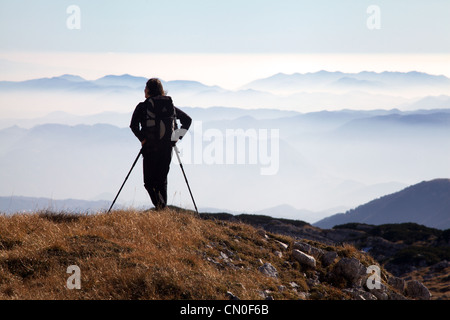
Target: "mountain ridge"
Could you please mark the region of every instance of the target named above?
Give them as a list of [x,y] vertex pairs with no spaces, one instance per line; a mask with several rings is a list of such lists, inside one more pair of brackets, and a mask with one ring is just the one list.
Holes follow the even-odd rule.
[[441,178],[428,181],[423,181],[419,183],[408,187],[398,192],[384,196],[357,207],[344,213],[337,214],[323,219],[313,225],[323,228],[330,228],[336,225],[348,223],[367,223],[371,224],[394,223],[413,222],[440,229],[446,229],[450,228],[450,179]]
[[338,71],[334,72],[323,70],[311,73],[296,73],[290,74],[280,73],[264,78],[255,80],[242,87],[245,88],[256,88],[268,90],[283,90],[283,86],[290,90],[294,89],[295,87],[310,86],[317,88],[323,88],[329,85],[333,86],[341,84],[351,85],[356,84],[355,88],[367,86],[369,87],[373,86],[378,88],[382,87],[386,88],[390,87],[415,86],[424,86],[441,85],[446,87],[450,85],[450,79],[443,75],[432,75],[427,73],[414,71],[406,72],[387,71],[379,72],[362,71],[358,73],[347,73]]
[[[302,91],[302,87],[312,85],[317,88],[324,88],[328,86],[337,88],[341,86],[357,89],[366,87],[383,88],[409,86],[443,86],[450,90],[450,79],[443,75],[435,75],[417,71],[403,72],[395,72],[391,71],[377,72],[362,71],[358,73],[332,72],[322,70],[317,72],[288,74],[279,73],[265,78],[257,79],[233,91],[274,91],[269,89],[281,89],[285,86],[291,89],[297,87],[297,92]],[[19,81],[0,81],[0,89],[29,89],[35,87],[39,89],[53,88],[62,89],[66,87],[70,89],[95,87],[99,89],[109,86],[133,89],[141,89],[145,84],[147,78],[128,74],[114,75],[106,75],[97,79],[87,80],[78,75],[64,74],[65,75]],[[228,91],[217,85],[208,85],[195,80],[162,80],[163,85],[169,89],[177,89],[188,86],[201,90]]]
[[[385,73],[367,73],[361,72],[357,74],[321,71],[307,74],[286,75],[280,74],[264,79],[258,79],[244,86],[232,89],[203,83],[195,80],[162,80],[165,90],[176,99],[176,104],[184,106],[207,107],[222,105],[229,107],[260,108],[272,108],[301,111],[337,110],[346,108],[353,109],[390,109],[394,108],[411,109],[415,106],[423,108],[450,108],[450,98],[444,98],[450,95],[450,80],[444,76],[437,76],[423,73],[401,73],[397,72]],[[98,79],[88,80],[76,75],[65,74],[57,77],[40,78],[22,81],[0,81],[0,93],[13,101],[17,101],[16,95],[20,94],[19,102],[24,99],[22,92],[38,93],[48,99],[61,99],[60,95],[71,95],[71,99],[81,101],[71,106],[73,108],[80,104],[90,104],[93,99],[110,99],[110,110],[119,110],[124,111],[123,107],[131,97],[141,97],[147,78],[128,74],[116,75],[106,75]],[[28,108],[24,100],[22,108]]]

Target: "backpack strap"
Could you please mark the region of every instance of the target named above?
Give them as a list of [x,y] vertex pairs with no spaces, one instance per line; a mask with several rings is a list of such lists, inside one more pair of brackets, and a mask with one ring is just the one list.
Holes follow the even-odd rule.
[[[154,102],[152,98],[149,98],[148,100],[151,104],[153,111],[152,113],[150,110],[150,112],[153,116],[155,124],[156,124],[156,132],[159,134],[157,135],[161,135],[161,119],[162,119],[160,115],[161,110],[156,110],[156,107]],[[147,112],[149,112],[148,110]],[[160,139],[160,136],[159,137]]]
[[150,98],[146,101],[150,102],[148,106],[147,104],[145,120],[146,118],[146,124],[145,122],[146,127],[153,127],[157,124],[156,120],[156,116],[154,103],[152,99]]

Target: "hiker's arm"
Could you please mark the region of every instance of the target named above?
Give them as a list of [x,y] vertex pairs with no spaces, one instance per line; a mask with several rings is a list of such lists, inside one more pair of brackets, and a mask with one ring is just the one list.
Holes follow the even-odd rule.
[[178,119],[179,119],[181,123],[181,129],[183,129],[187,130],[190,128],[192,121],[191,117],[181,110],[179,108],[175,107],[177,120]]
[[140,140],[142,144],[145,143],[145,137],[141,131],[140,124],[142,115],[142,111],[140,107],[140,105],[138,105],[133,113],[130,125],[130,127],[135,136]]

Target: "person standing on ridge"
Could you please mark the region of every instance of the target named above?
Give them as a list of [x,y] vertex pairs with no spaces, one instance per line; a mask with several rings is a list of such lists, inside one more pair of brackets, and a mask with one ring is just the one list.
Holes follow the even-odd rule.
[[173,139],[172,134],[177,127],[176,119],[180,120],[181,128],[180,132],[186,132],[189,128],[192,122],[192,118],[174,105],[171,97],[167,95],[160,80],[156,78],[152,78],[147,81],[144,92],[146,100],[138,104],[133,113],[130,125],[132,131],[142,144],[143,166],[144,186],[147,191],[157,211],[167,207],[167,178],[170,168],[170,164],[172,157],[172,148],[177,141]]

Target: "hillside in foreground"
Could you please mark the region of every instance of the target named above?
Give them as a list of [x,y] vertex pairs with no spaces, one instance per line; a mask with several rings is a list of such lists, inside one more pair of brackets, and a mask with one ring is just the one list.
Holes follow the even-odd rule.
[[[243,223],[209,218],[201,219],[191,212],[174,209],[169,209],[162,212],[116,211],[109,214],[82,215],[44,212],[0,216],[0,299],[92,299],[103,300],[156,299],[225,300],[230,299],[253,300],[273,299],[277,300],[376,299],[430,299],[430,293],[422,283],[416,280],[405,281],[390,274],[369,255],[348,244],[332,245],[317,241],[297,239],[293,237],[270,232]],[[71,266],[79,267],[80,289],[68,289],[73,277]],[[375,282],[376,276],[366,271],[380,268],[380,282]]]

